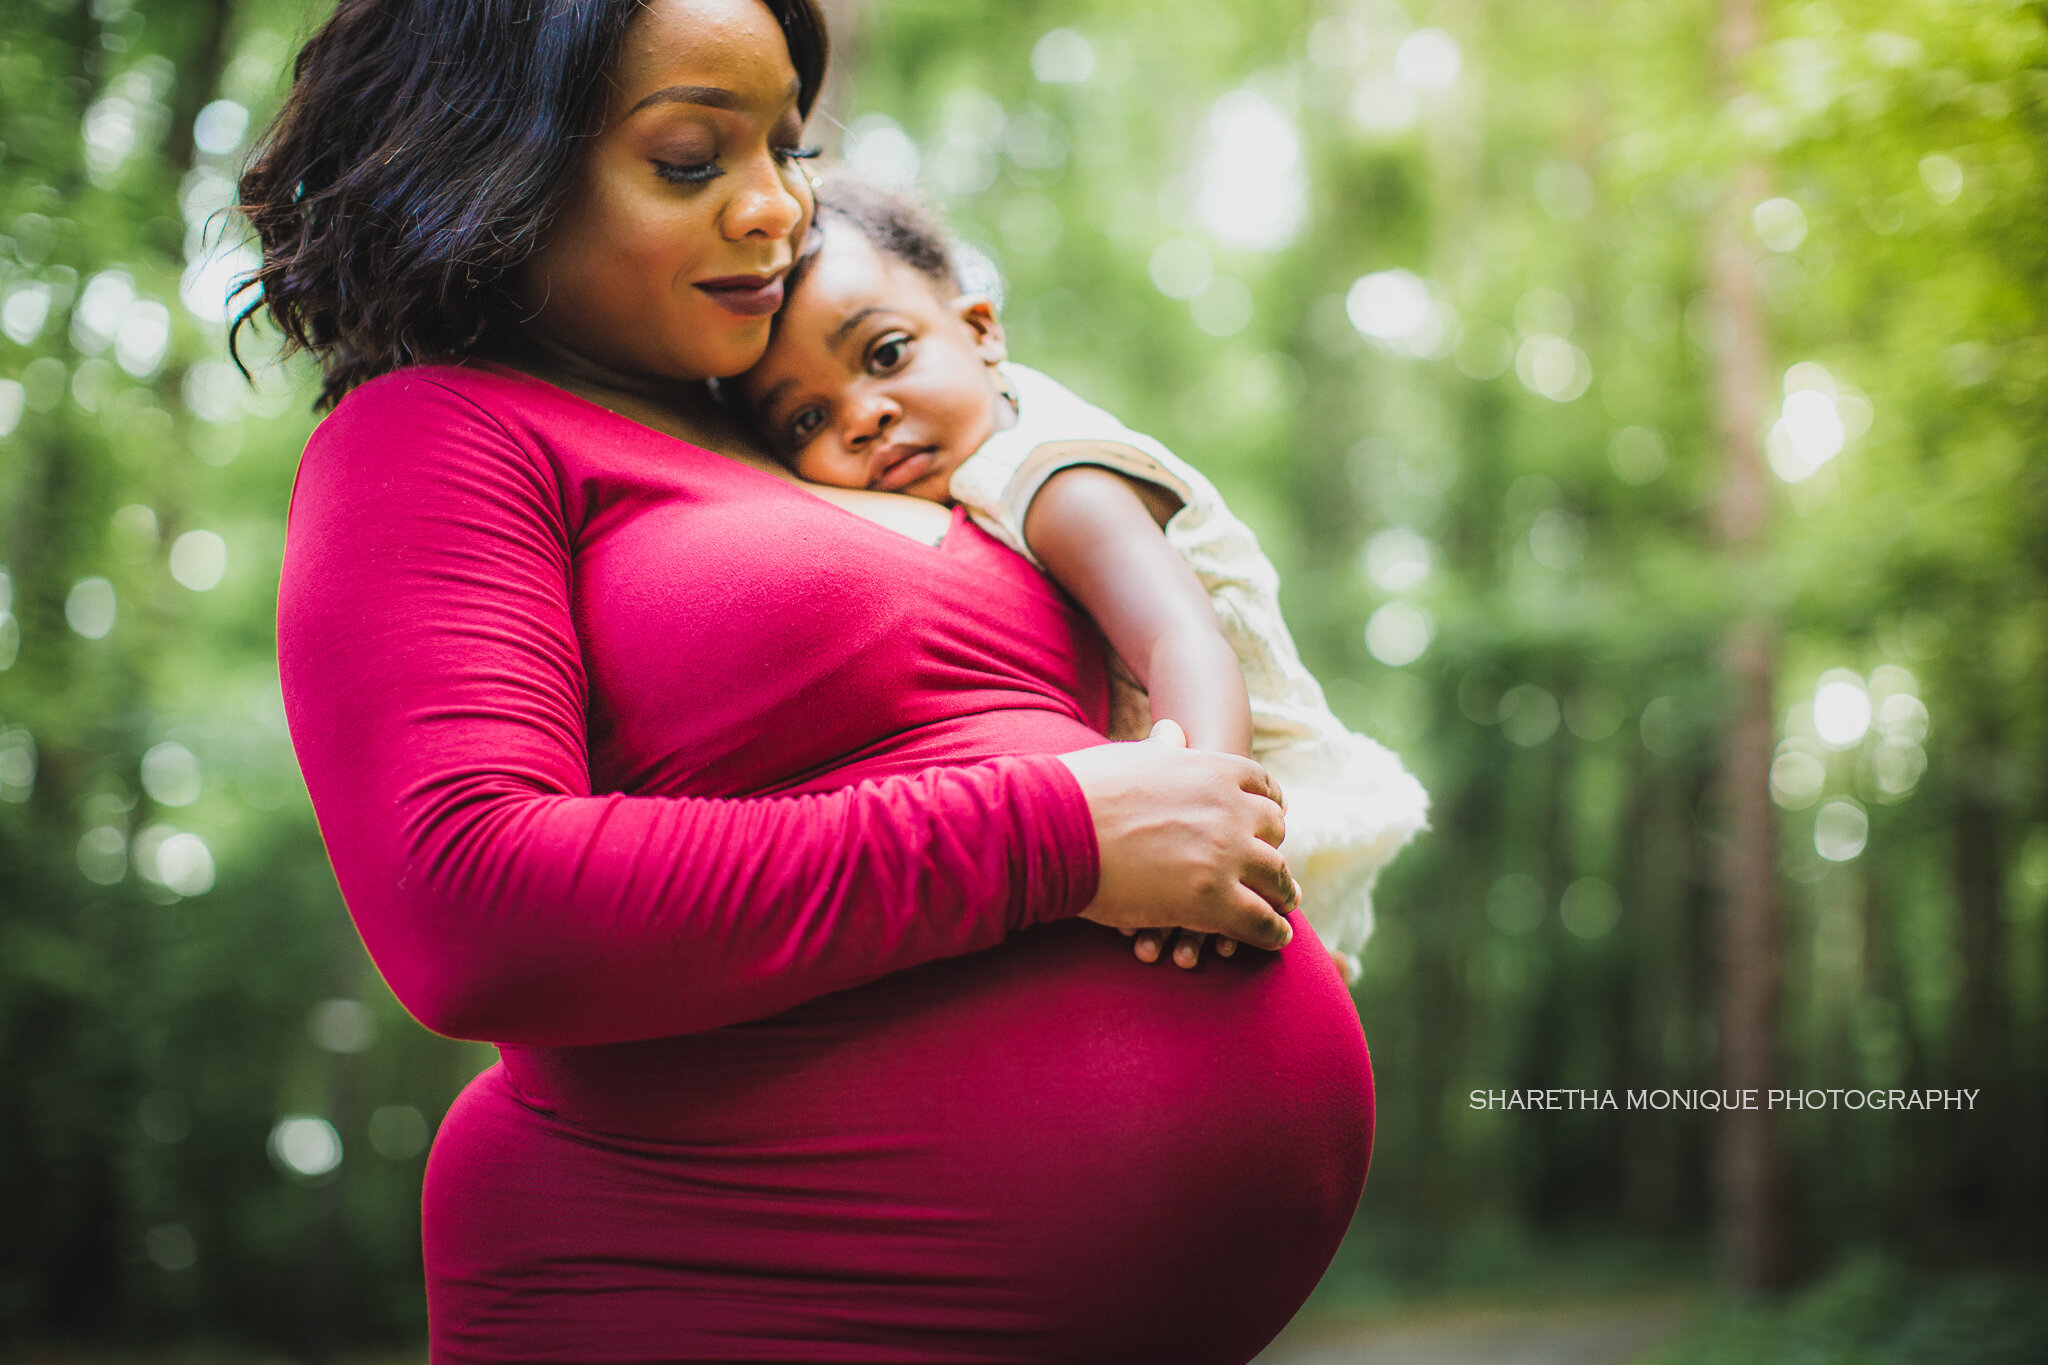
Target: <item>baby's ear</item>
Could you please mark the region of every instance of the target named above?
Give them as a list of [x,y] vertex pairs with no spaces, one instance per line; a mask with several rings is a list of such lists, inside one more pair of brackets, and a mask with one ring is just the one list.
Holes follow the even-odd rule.
[[992,365],[1002,362],[1007,358],[1005,335],[993,301],[985,294],[963,294],[956,302],[957,314],[977,338],[977,352],[984,363]]

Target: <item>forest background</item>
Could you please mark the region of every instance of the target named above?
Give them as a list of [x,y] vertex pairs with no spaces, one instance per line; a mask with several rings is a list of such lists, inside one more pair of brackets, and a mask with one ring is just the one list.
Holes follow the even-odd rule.
[[[2040,1313],[2048,1066],[2048,8],[2009,0],[1551,0],[840,1],[838,66],[814,129],[867,175],[921,187],[1003,280],[1013,350],[1205,468],[1279,563],[1294,631],[1341,715],[1399,750],[1434,794],[1433,829],[1387,875],[1357,997],[1381,1086],[1376,1164],[1356,1226],[1317,1304],[1682,1282],[1763,1294],[1818,1283],[1893,1338],[1930,1302],[1983,1326]],[[293,465],[312,422],[306,367],[260,363],[251,389],[225,359],[223,301],[249,250],[222,209],[316,13],[297,0],[19,0],[0,15],[0,1200],[0,1340],[234,1341],[307,1354],[420,1339],[416,1192],[434,1123],[491,1050],[434,1038],[404,1016],[366,961],[335,890],[286,736],[273,656],[274,597]],[[1628,1090],[1971,1089],[1965,1111],[1630,1111]],[[1615,1090],[1619,1110],[1474,1109],[1471,1091]]]

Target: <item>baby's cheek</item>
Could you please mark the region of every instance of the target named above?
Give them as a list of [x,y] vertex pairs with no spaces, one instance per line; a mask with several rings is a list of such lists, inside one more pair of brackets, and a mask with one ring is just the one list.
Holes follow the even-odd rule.
[[822,441],[798,453],[789,463],[799,476],[811,482],[836,487],[858,488],[865,486],[864,471],[841,453],[825,448]]

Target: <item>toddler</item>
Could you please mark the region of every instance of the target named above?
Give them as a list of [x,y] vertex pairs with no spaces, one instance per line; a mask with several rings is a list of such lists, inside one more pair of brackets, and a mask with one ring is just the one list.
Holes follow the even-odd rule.
[[[1278,574],[1200,472],[1042,374],[1009,361],[994,302],[962,290],[946,234],[918,205],[850,179],[833,178],[820,187],[813,247],[791,272],[771,343],[759,365],[730,384],[770,449],[804,478],[824,485],[894,491],[967,508],[978,524],[1056,579],[1096,621],[1115,651],[1112,738],[1142,738],[1155,718],[1177,721],[1192,746],[1253,756],[1278,780],[1288,804],[1284,856],[1302,891],[1302,909],[1349,981],[1371,926],[1371,890],[1378,872],[1425,823],[1427,795],[1392,753],[1337,721],[1299,657],[1278,608]],[[1183,943],[1178,960],[1192,966],[1194,949]]]

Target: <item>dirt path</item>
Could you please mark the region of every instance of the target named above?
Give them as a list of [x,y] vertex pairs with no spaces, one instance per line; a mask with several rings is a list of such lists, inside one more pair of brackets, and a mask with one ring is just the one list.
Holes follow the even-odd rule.
[[1627,1365],[1678,1333],[1687,1321],[1688,1305],[1681,1297],[1574,1303],[1550,1309],[1450,1307],[1355,1319],[1322,1318],[1294,1323],[1253,1365]]
[[[1682,1296],[1569,1302],[1552,1308],[1520,1308],[1465,1304],[1406,1309],[1368,1316],[1320,1315],[1297,1320],[1253,1365],[1628,1365],[1679,1331],[1687,1321],[1689,1304]],[[279,1365],[278,1361],[188,1349],[144,1354],[74,1352],[61,1349],[0,1354],[5,1365],[225,1365]],[[424,1355],[347,1357],[347,1365],[423,1365]]]

